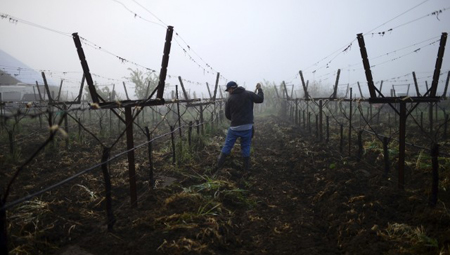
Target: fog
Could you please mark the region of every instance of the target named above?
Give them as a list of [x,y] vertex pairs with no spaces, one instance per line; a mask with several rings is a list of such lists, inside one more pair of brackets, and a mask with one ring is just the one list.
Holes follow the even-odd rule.
[[[16,58],[38,72],[43,71],[57,83],[64,78],[64,88],[77,93],[82,74],[81,66],[71,34],[77,32],[82,39],[87,61],[95,82],[101,85],[116,85],[116,89],[121,89],[124,80],[129,90],[134,91],[133,86],[126,78],[131,74],[129,69],[155,72],[159,75],[167,26],[173,26],[175,31],[170,56],[167,81],[170,85],[166,90],[173,90],[175,85],[179,85],[178,76],[182,76],[186,90],[207,96],[206,82],[213,86],[218,72],[221,76],[219,85],[223,86],[231,79],[251,91],[258,81],[279,85],[284,81],[300,95],[301,83],[299,71],[303,72],[304,78],[312,84],[318,84],[325,90],[331,90],[335,82],[337,69],[341,70],[339,84],[345,88],[348,84],[356,93],[359,81],[367,97],[366,82],[356,35],[363,32],[375,83],[379,86],[380,81],[384,80],[383,93],[388,94],[391,86],[413,85],[412,72],[416,72],[421,90],[425,91],[425,81],[431,84],[441,34],[450,30],[450,2],[446,0],[399,0],[361,1],[353,0],[333,1],[279,0],[218,1],[196,0],[191,1],[171,0],[98,0],[94,1],[44,0],[0,0],[0,49]],[[438,92],[443,90],[450,66],[448,49],[443,62]],[[11,72],[16,68],[2,65],[3,70]]]

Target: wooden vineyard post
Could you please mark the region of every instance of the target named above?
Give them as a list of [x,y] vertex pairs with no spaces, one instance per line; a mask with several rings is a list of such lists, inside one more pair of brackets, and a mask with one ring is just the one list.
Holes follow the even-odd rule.
[[[53,125],[53,114],[51,106],[49,106],[48,112],[48,116],[49,132],[51,136],[52,133],[52,129],[51,129]],[[53,146],[55,142],[55,139],[52,139],[51,143],[52,145]]]
[[82,139],[81,134],[81,128],[82,130],[81,125],[81,118],[78,118],[78,138],[81,143]]
[[112,111],[109,111],[109,129],[110,137],[114,136],[113,135],[112,120]]
[[169,26],[167,27],[165,43],[164,47],[163,56],[160,72],[159,79],[158,88],[156,98],[158,98],[162,99],[163,97],[164,89],[165,85],[165,81],[167,74],[167,68],[169,60],[169,56],[171,48],[171,44],[173,33],[173,26]]
[[376,98],[376,88],[374,84],[372,74],[370,69],[370,65],[368,60],[368,56],[364,41],[363,34],[357,34],[358,43],[360,47],[360,51],[364,68],[365,70],[366,79],[368,83],[369,92],[371,98]]
[[200,135],[200,125],[199,120],[196,120],[197,135]]
[[359,130],[358,133],[358,148],[357,161],[359,162],[362,158],[363,151],[363,147],[362,136],[363,130]]
[[[395,89],[391,89],[391,97],[384,97],[381,92],[381,85],[379,91],[374,85],[366,50],[363,35],[358,33],[357,37],[360,48],[370,94],[369,103],[385,103],[389,104],[396,114],[394,116],[394,123],[396,123],[398,117],[399,125],[398,131],[399,139],[398,170],[398,188],[403,189],[405,188],[405,165],[406,123],[407,118],[419,103],[429,103],[428,115],[430,124],[429,131],[431,135],[433,132],[433,104],[439,102],[439,98],[436,95],[437,87],[443,58],[447,35],[447,33],[443,33],[440,42],[439,50],[433,77],[433,81],[430,89],[428,89],[428,84],[426,82],[427,91],[423,96],[403,98],[396,96]],[[406,105],[406,98],[409,103],[413,102],[417,102],[415,106],[410,110],[408,112]],[[412,74],[415,81],[416,89],[416,93],[419,95],[415,73]],[[388,114],[389,122],[389,129],[391,129],[391,125],[390,114]],[[395,107],[391,104],[397,104]],[[377,92],[380,97],[377,97]]]
[[308,125],[308,133],[311,133],[311,114],[313,113],[309,112],[308,113],[308,121],[307,119]]
[[111,232],[113,231],[113,227],[116,221],[116,220],[113,213],[112,207],[111,186],[111,182],[107,162],[110,156],[110,148],[103,148],[102,163],[101,167],[104,178],[105,184],[105,197],[106,205],[107,217],[107,221],[108,231]]
[[137,196],[136,183],[135,160],[135,156],[133,148],[134,148],[133,131],[133,119],[131,111],[131,107],[125,107],[126,132],[127,147],[128,153],[128,162],[129,174],[130,194],[130,198],[131,206],[133,207],[137,207]]
[[303,121],[303,129],[306,129],[306,120],[305,113],[306,115],[305,110],[302,111],[303,115],[302,113]]
[[148,145],[148,150],[149,168],[149,180],[150,188],[154,188],[155,183],[153,175],[153,161],[152,152],[153,154],[152,147],[151,135],[148,128],[149,127],[145,127],[146,134]]
[[321,100],[319,100],[319,141],[322,141],[323,135],[323,128],[322,130],[323,122],[323,101]]
[[316,113],[315,117],[316,121],[315,123],[316,125],[316,136],[320,141],[319,129],[318,124],[319,126],[319,123],[318,119],[319,121],[319,117]]
[[215,86],[214,89],[213,100],[215,103],[217,96],[217,90],[219,86],[220,73],[218,72],[217,71],[216,80]]
[[191,144],[192,130],[193,122],[191,121],[190,120],[189,125],[188,140],[189,148],[191,148]]
[[204,134],[204,115],[203,117],[204,110],[202,105],[200,105],[200,116],[201,132],[203,136]]
[[431,136],[433,133],[433,102],[430,102],[429,105],[429,132]]
[[390,170],[390,164],[389,155],[388,146],[389,142],[389,138],[385,137],[383,137],[383,150],[384,160],[385,170],[384,175],[387,176]]
[[431,192],[430,196],[429,203],[431,207],[435,207],[438,199],[438,195],[439,175],[439,171],[438,173],[439,165],[438,159],[439,153],[439,146],[438,144],[434,144],[431,149],[432,167],[432,183]]
[[398,104],[400,104],[399,125],[399,151],[398,172],[398,186],[400,189],[404,189],[404,179],[405,159],[405,155],[406,141],[405,137],[406,129],[406,120],[407,116],[406,109],[406,101],[402,101]]
[[423,126],[423,112],[421,112],[420,115],[420,124],[422,128]]
[[415,84],[416,94],[417,96],[421,96],[418,85],[418,82],[417,81],[415,72],[412,72],[414,84]]
[[302,120],[301,119],[302,115],[302,111],[300,109],[297,111],[298,121],[298,126],[301,127],[302,125]]
[[310,120],[310,116],[311,114],[309,110],[309,101],[310,100],[306,101],[306,105],[307,119],[308,117],[307,122],[308,128],[308,132],[311,132]]
[[172,126],[170,126],[171,137],[172,151],[172,163],[175,164],[176,162],[176,157],[175,146],[174,131],[174,127]]
[[127,100],[130,100],[128,95],[127,88],[125,84],[125,82],[123,82],[123,85],[125,93]]
[[350,157],[351,153],[351,148],[352,128],[352,111],[353,113],[352,104],[352,88],[350,88],[350,99],[349,103],[350,103],[349,109],[350,107],[349,116],[349,122],[348,139],[348,154]]
[[293,113],[293,108],[290,104],[289,106],[289,121],[293,122],[291,121],[293,121],[293,116],[294,118]]
[[103,130],[103,126],[102,122],[103,118],[103,114],[101,112],[99,115],[99,122],[100,134],[102,135],[104,133]]
[[180,140],[182,136],[181,122],[180,107],[178,92],[178,85],[176,85],[176,92],[177,108],[178,122],[179,132]]
[[88,85],[89,91],[93,102],[98,104],[99,102],[99,97],[95,89],[94,83],[90,72],[88,64],[85,57],[84,51],[82,47],[81,42],[79,38],[78,33],[73,33],[72,35],[82,67],[85,78]]
[[184,86],[181,76],[178,76],[178,79],[180,83],[184,96],[185,100],[189,100],[188,94],[187,93],[184,87]]

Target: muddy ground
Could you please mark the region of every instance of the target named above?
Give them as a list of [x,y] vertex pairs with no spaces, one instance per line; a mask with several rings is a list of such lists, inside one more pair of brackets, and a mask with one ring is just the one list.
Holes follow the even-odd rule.
[[[150,189],[147,180],[148,172],[145,161],[145,150],[138,158],[138,207],[130,207],[128,182],[125,159],[121,159],[110,166],[113,185],[114,231],[107,232],[104,195],[103,178],[99,169],[65,186],[8,211],[11,254],[310,254],[450,254],[450,197],[444,184],[440,185],[438,205],[432,209],[428,204],[431,182],[431,171],[409,167],[405,190],[397,188],[395,161],[391,172],[385,177],[383,161],[378,150],[366,149],[362,162],[340,153],[336,138],[329,143],[317,141],[315,136],[275,116],[256,118],[256,133],[253,144],[251,172],[242,172],[239,145],[235,146],[223,169],[215,171],[214,164],[225,136],[222,129],[207,138],[194,141],[193,152],[183,158],[183,163],[171,165],[170,151],[155,153],[156,189]],[[45,167],[36,162],[30,168],[19,180],[20,185],[44,186],[46,182],[59,175],[71,173],[73,167],[100,161],[100,149],[84,143],[91,153],[81,149],[66,155],[62,152],[63,162],[51,164],[52,157],[46,157],[48,163]],[[12,171],[2,174],[10,178]],[[16,190],[16,196],[24,195]]]

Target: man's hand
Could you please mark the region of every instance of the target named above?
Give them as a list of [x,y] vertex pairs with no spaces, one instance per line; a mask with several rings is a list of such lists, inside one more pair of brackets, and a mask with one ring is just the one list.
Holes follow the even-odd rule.
[[262,89],[261,88],[261,84],[259,83],[258,82],[256,86],[256,90]]

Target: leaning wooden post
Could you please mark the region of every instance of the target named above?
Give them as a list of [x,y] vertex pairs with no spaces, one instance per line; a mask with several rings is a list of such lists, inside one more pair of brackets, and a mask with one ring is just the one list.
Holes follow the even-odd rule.
[[438,170],[439,168],[438,155],[439,157],[439,146],[438,144],[434,144],[431,150],[432,164],[432,185],[430,197],[429,202],[430,207],[435,207],[437,203],[438,197],[439,174]]
[[337,96],[337,89],[339,81],[340,75],[340,70],[339,68],[337,72],[335,84],[332,97],[334,100]]
[[137,207],[137,194],[136,183],[135,160],[134,148],[133,131],[133,118],[131,110],[131,107],[125,107],[126,132],[127,143],[128,157],[129,178],[130,190],[131,206],[133,207]]
[[421,95],[419,89],[418,83],[417,81],[415,72],[412,72],[414,84],[415,84],[416,93],[417,97],[420,97]]
[[116,220],[113,213],[112,206],[111,186],[111,182],[107,163],[110,156],[110,148],[103,148],[102,163],[101,167],[104,178],[105,184],[105,198],[106,204],[107,220],[108,232],[112,232],[113,231],[113,227],[116,221]]
[[212,99],[212,95],[209,87],[209,85],[206,81],[206,85],[210,99]]
[[[367,51],[365,45],[364,38],[362,33],[358,34],[357,33],[357,37],[358,43],[360,47],[360,51],[365,71],[366,79],[368,83],[369,92],[371,98],[376,98],[376,96],[377,96],[375,91],[377,90],[374,84],[373,79],[373,77],[370,68]],[[382,92],[377,91],[380,93]]]
[[130,99],[128,95],[127,88],[125,84],[125,82],[123,82],[123,85],[125,93],[127,100],[131,100]]
[[36,85],[38,92],[39,97],[39,101],[42,102],[43,100],[41,92],[39,86],[38,82],[36,80]]
[[360,98],[364,98],[363,95],[360,84],[358,81],[357,84],[360,94]]
[[443,60],[447,38],[447,33],[443,32],[441,36],[439,48],[434,71],[430,94],[431,97],[436,97],[437,88],[441,69]]
[[181,76],[178,76],[178,79],[180,83],[180,85],[182,89],[184,96],[185,100],[189,100],[188,94],[187,93],[184,87],[184,86]]
[[82,47],[81,42],[79,38],[78,33],[73,33],[72,35],[77,51],[82,67],[84,75],[86,79],[93,103],[99,103],[99,97],[96,91],[92,77],[86,60],[85,57],[84,51]]
[[305,83],[302,71],[300,70],[299,72],[302,84],[302,86],[304,90],[304,98],[307,99],[309,98],[308,90],[307,89],[307,85]]
[[56,101],[60,101],[60,97],[63,83],[63,81],[65,80],[61,79],[60,87],[59,88],[58,95]]
[[162,99],[163,97],[164,89],[165,85],[165,81],[167,74],[167,68],[169,61],[169,56],[171,47],[171,43],[173,34],[173,26],[168,26],[166,33],[166,36],[164,49],[162,63],[160,71],[158,87],[156,98]]
[[49,103],[52,103],[53,102],[53,98],[48,85],[46,77],[44,72],[41,72],[41,73],[43,80],[45,89],[47,92],[48,97],[49,101]]

